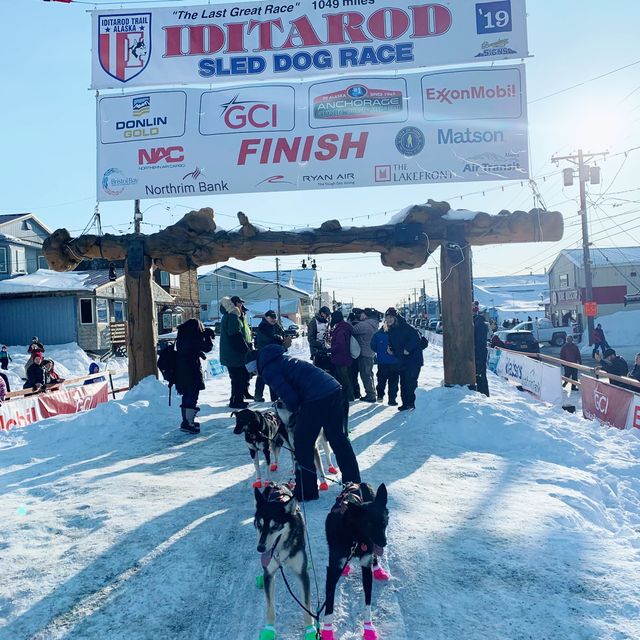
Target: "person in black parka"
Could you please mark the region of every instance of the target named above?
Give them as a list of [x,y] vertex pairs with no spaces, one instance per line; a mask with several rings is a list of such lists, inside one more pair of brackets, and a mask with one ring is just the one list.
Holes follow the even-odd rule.
[[34,391],[44,391],[49,380],[48,376],[43,364],[43,357],[38,353],[34,356],[33,363],[27,368],[27,379],[23,387],[24,390],[31,389]]
[[205,353],[212,351],[215,332],[210,328],[205,328],[199,319],[191,318],[178,327],[176,345],[176,362],[175,385],[177,391],[182,397],[181,409],[182,417],[181,430],[191,433],[199,433],[200,429],[194,418],[199,410],[197,406],[199,392],[205,388],[201,360],[205,360]]
[[[284,341],[284,332],[277,320],[277,314],[272,310],[268,310],[261,321],[256,330],[255,337],[255,349],[259,351],[270,344],[275,344],[282,345]],[[258,374],[255,385],[255,402],[264,402],[264,391],[265,383],[262,377]],[[270,398],[273,403],[277,399],[277,395],[274,390],[270,388]]]
[[473,306],[473,313],[474,341],[474,350],[476,377],[476,390],[488,397],[490,396],[487,375],[487,346],[488,326],[482,314],[480,314],[478,306]]
[[360,482],[359,466],[350,443],[343,429],[343,407],[341,386],[332,376],[310,363],[284,355],[285,347],[273,344],[267,346],[258,352],[253,352],[248,356],[247,367],[249,371],[256,370],[275,391],[291,412],[295,414],[294,449],[296,461],[296,484],[294,495],[299,500],[313,500],[319,497],[313,453],[317,437],[322,428],[334,452],[342,474],[342,482]]

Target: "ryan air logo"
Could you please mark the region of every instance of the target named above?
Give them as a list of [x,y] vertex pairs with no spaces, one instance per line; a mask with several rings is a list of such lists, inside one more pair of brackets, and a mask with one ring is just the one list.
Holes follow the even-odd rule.
[[133,13],[129,14],[112,14],[99,16],[98,20],[99,38],[99,58],[101,66],[107,74],[121,82],[127,82],[141,73],[147,66],[151,52],[151,13]]
[[343,90],[318,96],[314,99],[313,114],[316,119],[326,120],[331,119],[335,120],[359,118],[372,118],[402,112],[403,108],[403,95],[401,91],[372,88],[359,84],[350,86]]

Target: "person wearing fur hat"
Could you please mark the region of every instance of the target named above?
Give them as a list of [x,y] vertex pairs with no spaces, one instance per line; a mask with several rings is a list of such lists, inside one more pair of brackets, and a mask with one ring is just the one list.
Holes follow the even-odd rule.
[[239,296],[223,297],[219,306],[222,316],[220,328],[220,363],[227,367],[231,383],[231,393],[229,407],[235,409],[243,409],[249,405],[244,401],[244,396],[247,390],[247,383],[249,375],[245,367],[245,355],[251,349],[246,337],[246,332],[242,316],[242,310],[244,302]]
[[402,411],[415,409],[415,391],[420,370],[424,363],[421,344],[421,336],[415,328],[408,324],[395,308],[391,307],[385,313],[385,321],[389,327],[389,353],[393,354],[398,360],[398,368],[400,376],[400,391],[402,403],[397,410]]

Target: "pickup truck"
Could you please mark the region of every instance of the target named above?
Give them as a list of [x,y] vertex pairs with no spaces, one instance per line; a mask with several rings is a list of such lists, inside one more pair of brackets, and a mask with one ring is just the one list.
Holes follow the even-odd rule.
[[523,322],[518,324],[510,330],[515,331],[530,331],[539,343],[547,342],[554,346],[561,346],[565,344],[568,331],[572,331],[570,327],[554,327],[551,321],[546,318],[542,318],[529,322]]

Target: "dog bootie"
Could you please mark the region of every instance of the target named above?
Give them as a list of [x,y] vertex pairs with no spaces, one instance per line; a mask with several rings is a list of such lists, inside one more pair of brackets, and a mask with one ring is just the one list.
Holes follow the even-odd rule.
[[320,483],[319,488],[320,491],[327,491],[329,490],[329,486],[327,482],[324,481]]
[[328,472],[331,474],[337,474],[338,472],[337,468],[332,465],[331,464],[328,468]]
[[270,471],[273,472],[277,471],[278,469],[278,465],[276,463],[272,463],[270,466]]
[[317,628],[314,626],[310,626],[306,627],[304,637],[303,635],[303,640],[317,640]]
[[352,570],[350,565],[348,562],[342,571],[341,575],[344,577],[348,577],[351,573]]
[[383,568],[379,565],[375,565],[373,572],[373,576],[375,580],[380,581],[386,581],[390,580],[390,574]]
[[334,633],[333,624],[323,623],[321,631],[321,640],[336,640]]
[[259,479],[252,484],[252,488],[258,488],[258,489],[262,488],[262,481]]
[[275,640],[276,636],[275,628],[271,625],[267,625],[260,631],[259,640]]
[[364,624],[363,636],[363,640],[380,640],[376,629],[371,621],[366,621]]

